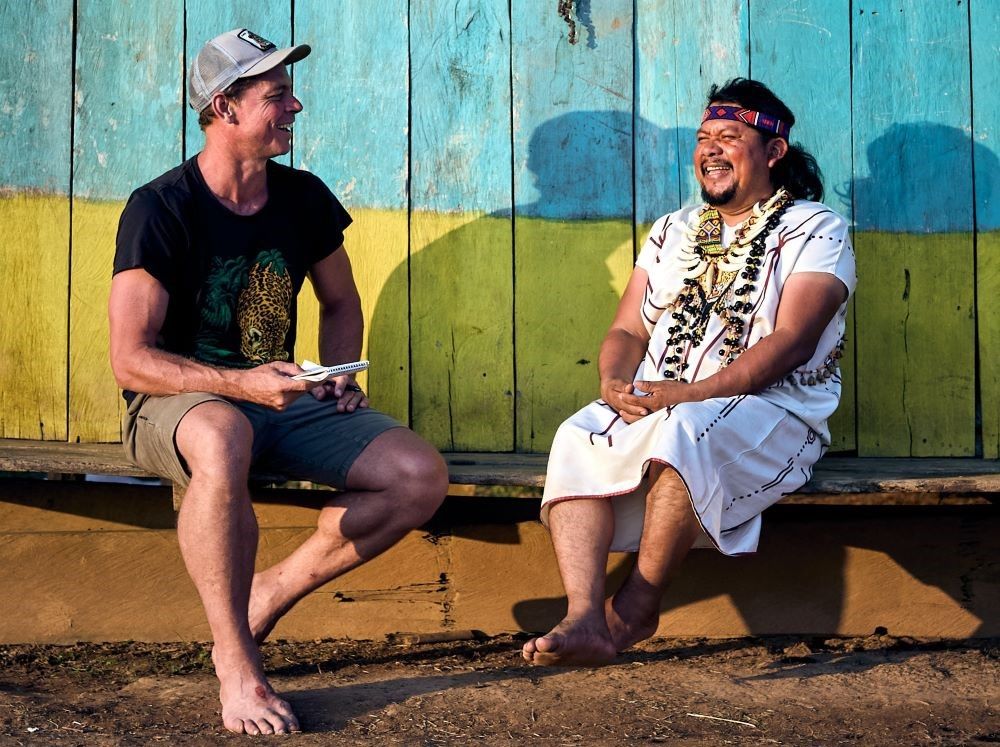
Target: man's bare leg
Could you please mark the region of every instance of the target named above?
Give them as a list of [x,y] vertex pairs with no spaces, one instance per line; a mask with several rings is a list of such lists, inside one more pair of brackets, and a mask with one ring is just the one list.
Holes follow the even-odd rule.
[[701,528],[690,502],[687,490],[679,475],[671,468],[651,463],[648,476],[651,486],[646,502],[644,525],[635,564],[623,585],[606,604],[606,619],[616,651],[622,651],[654,634],[658,626],[659,609],[663,594],[672,576],[698,537]]
[[522,650],[522,657],[534,665],[594,665],[608,663],[615,657],[616,651],[607,625],[604,606],[606,567],[614,526],[613,509],[608,499],[574,499],[557,502],[550,509],[549,522],[553,545],[568,601],[567,616],[546,635],[527,641]]
[[285,733],[299,730],[299,724],[289,705],[275,694],[265,676],[246,615],[257,546],[258,529],[246,485],[253,437],[249,421],[235,409],[220,402],[206,402],[195,407],[181,420],[176,433],[176,443],[193,475],[178,516],[178,536],[184,562],[201,598],[214,641],[213,658],[219,682],[224,727],[237,733],[258,734]]
[[410,530],[426,522],[440,505],[447,492],[448,482],[447,467],[437,451],[410,430],[396,427],[377,436],[356,459],[347,476],[347,490],[336,494],[321,510],[316,531],[285,559],[254,576],[249,606],[250,629],[258,642],[266,638],[280,617],[305,595],[336,577],[376,556],[393,545]]

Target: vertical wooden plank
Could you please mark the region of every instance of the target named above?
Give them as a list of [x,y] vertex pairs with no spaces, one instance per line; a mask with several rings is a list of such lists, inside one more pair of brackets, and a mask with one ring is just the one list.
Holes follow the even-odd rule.
[[182,121],[181,70],[183,1],[165,0],[150,5],[139,1],[108,3],[101,0],[79,0],[75,107],[72,287],[70,306],[70,440],[115,441],[120,438],[120,408],[123,403],[109,367],[107,304],[119,215],[130,192],[180,162]]
[[450,449],[510,450],[513,445],[513,349],[512,331],[510,123],[510,32],[506,0],[411,0],[412,136],[411,295],[412,409],[413,427],[437,446]]
[[972,206],[968,8],[958,3],[904,3],[899,0],[868,0],[855,10],[853,43],[854,97],[855,224],[860,286],[856,297],[858,446],[860,455],[971,455],[975,449]]
[[1000,4],[980,0],[971,4],[972,71],[974,142],[973,154],[975,174],[978,300],[979,366],[983,457],[1000,459],[1000,365],[1000,307],[996,301],[1000,296],[1000,157],[1000,101],[996,93],[1000,88]]
[[635,202],[637,239],[642,242],[655,219],[684,205],[700,201],[700,192],[691,164],[696,133],[710,86],[749,73],[749,25],[748,0],[721,0],[711,3],[678,3],[671,0],[636,0]]
[[0,412],[0,436],[59,440],[66,438],[66,399],[70,144],[72,88],[72,29],[73,7],[71,0],[34,3],[29,13],[18,4],[0,3],[0,27],[4,28],[5,42],[0,55],[0,196],[0,226],[6,239],[0,258]]
[[556,4],[517,0],[512,5],[514,107],[516,340],[517,382],[517,450],[546,451],[560,422],[585,403],[599,396],[596,356],[632,264],[633,13],[631,0],[614,0],[577,7],[577,44],[569,44],[567,26],[557,13]]
[[[845,216],[852,215],[850,186],[852,174],[850,49],[850,8],[848,4],[830,3],[823,0],[777,0],[769,3],[754,3],[750,5],[751,65],[753,77],[769,86],[795,114],[797,122],[791,133],[792,142],[799,144],[816,157],[824,175],[825,203]],[[853,314],[849,317],[845,355],[841,360],[843,386],[840,406],[831,420],[832,451],[856,449],[855,428],[854,335],[851,325]]]
[[[348,3],[334,14],[325,0],[296,0],[295,11],[296,43],[309,43],[313,49],[312,55],[294,66],[296,94],[306,108],[297,118],[293,148],[295,166],[319,174],[345,205],[354,219],[345,239],[368,324],[363,356],[372,361],[371,370],[358,378],[366,386],[373,406],[407,423],[409,415],[408,211],[408,5],[406,0],[380,0],[374,10],[371,3]],[[308,287],[300,293],[297,361],[307,356],[316,361],[318,308]]]
[[[187,25],[185,59],[188,66],[205,42],[218,35],[235,28],[247,28],[282,47],[292,43],[292,0],[198,0],[185,3]],[[197,123],[197,114],[187,106],[187,83],[185,79],[184,84],[185,116],[185,159],[201,151],[204,139]],[[291,155],[275,159],[286,164],[291,163]],[[294,65],[292,69],[294,81]]]

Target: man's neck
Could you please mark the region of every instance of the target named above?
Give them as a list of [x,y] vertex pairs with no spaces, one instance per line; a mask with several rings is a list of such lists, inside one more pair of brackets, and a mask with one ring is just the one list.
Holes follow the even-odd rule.
[[752,214],[753,208],[757,203],[766,201],[775,193],[776,188],[770,186],[757,191],[753,196],[742,200],[738,203],[734,201],[721,205],[715,206],[723,220],[728,226],[736,226],[742,223]]
[[267,202],[268,196],[266,172],[268,159],[242,159],[225,149],[206,142],[206,146],[197,157],[197,163],[207,186],[214,196],[229,210],[240,215],[251,215],[262,209]]

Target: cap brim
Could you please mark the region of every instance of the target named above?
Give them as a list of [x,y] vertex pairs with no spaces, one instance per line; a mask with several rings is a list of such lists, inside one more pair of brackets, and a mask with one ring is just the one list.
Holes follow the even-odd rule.
[[262,59],[238,77],[243,78],[251,77],[262,74],[281,64],[291,64],[301,60],[311,53],[311,47],[307,44],[302,44],[282,49],[276,51]]

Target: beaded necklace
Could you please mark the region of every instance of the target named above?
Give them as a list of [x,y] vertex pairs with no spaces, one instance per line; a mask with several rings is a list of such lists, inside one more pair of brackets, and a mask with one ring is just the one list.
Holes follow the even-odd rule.
[[[728,366],[746,349],[742,342],[747,317],[754,307],[747,297],[754,292],[765,252],[765,242],[794,198],[782,187],[767,202],[755,204],[751,215],[738,229],[728,248],[722,246],[722,220],[717,210],[707,206],[694,215],[685,232],[686,244],[679,252],[677,270],[683,278],[684,286],[670,308],[673,323],[667,329],[669,336],[665,343],[664,378],[687,382],[684,373],[689,366],[686,353],[700,345],[712,313],[719,316],[726,330],[718,353],[722,360],[722,367]],[[736,286],[737,276],[745,282]]]

